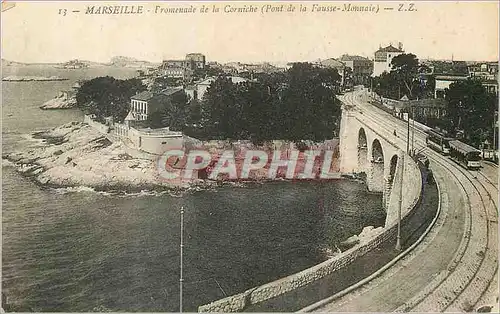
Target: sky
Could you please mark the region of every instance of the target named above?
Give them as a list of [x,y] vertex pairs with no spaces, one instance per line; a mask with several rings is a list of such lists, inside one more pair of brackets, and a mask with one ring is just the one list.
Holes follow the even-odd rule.
[[[111,57],[120,55],[156,62],[166,59],[182,59],[188,52],[199,52],[207,55],[207,61],[273,62],[308,61],[337,57],[345,53],[361,55],[371,58],[380,45],[385,46],[402,42],[405,51],[416,54],[419,58],[490,61],[498,61],[499,37],[499,6],[497,1],[483,2],[415,2],[416,11],[399,12],[398,2],[216,2],[117,2],[113,3],[97,2],[39,2],[16,2],[14,7],[2,13],[2,59],[23,62],[63,62],[74,59],[108,62]],[[85,14],[87,6],[114,5],[143,6],[143,14],[114,15],[102,14]],[[353,5],[379,7],[380,12],[311,12],[313,4],[342,7],[349,3]],[[220,12],[172,14],[154,13],[156,8],[195,7],[199,11],[203,5],[210,8],[214,5],[220,8]],[[293,4],[295,12],[274,12],[262,13],[261,8],[271,3],[276,6]],[[223,13],[225,6],[240,7],[256,6],[258,13]],[[300,5],[307,8],[307,12],[299,12]],[[382,8],[393,7],[391,11]],[[404,9],[410,8],[407,2]]]

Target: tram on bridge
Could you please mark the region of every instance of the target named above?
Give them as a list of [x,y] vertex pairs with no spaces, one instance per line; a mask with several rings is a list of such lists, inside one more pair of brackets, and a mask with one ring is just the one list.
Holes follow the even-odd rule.
[[448,155],[450,152],[450,144],[449,144],[453,139],[438,131],[433,129],[432,129],[427,132],[428,136],[426,138],[426,145],[434,150],[439,152],[444,155]]
[[470,170],[478,170],[480,167],[481,151],[469,145],[464,143],[457,140],[453,140],[449,142],[450,150],[450,157],[459,163],[466,168]]

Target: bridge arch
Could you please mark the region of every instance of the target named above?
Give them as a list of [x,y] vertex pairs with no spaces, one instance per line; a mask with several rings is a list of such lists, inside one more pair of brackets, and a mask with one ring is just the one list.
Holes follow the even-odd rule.
[[[379,139],[375,138],[372,143],[371,148],[370,161],[371,159],[371,167],[369,185],[369,189],[374,192],[383,192],[384,186],[384,170],[385,158],[383,149],[381,143]],[[383,204],[385,204],[385,198],[383,198]]]
[[381,143],[380,142],[378,139],[374,139],[372,143],[372,161],[375,163],[381,163],[383,166],[384,160],[384,154]]
[[366,133],[364,129],[365,128],[360,128],[358,132],[358,143],[357,147],[358,151],[358,166],[359,172],[366,172],[366,166],[368,159],[368,148],[367,143],[368,145]]

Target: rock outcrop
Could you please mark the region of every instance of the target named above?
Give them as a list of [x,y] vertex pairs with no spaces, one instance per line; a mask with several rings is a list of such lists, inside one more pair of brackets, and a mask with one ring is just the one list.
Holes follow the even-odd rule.
[[169,188],[186,188],[190,185],[185,182],[164,182],[159,178],[156,163],[150,160],[134,158],[127,154],[123,143],[110,141],[105,136],[86,124],[79,122],[72,122],[50,130],[33,134],[34,138],[43,140],[42,145],[31,150],[4,154],[3,158],[12,162],[17,166],[17,170],[27,176],[31,177],[41,185],[57,187],[69,187],[88,186],[100,191],[115,190],[129,192],[134,192],[144,190],[155,190]]
[[75,95],[69,95],[68,93],[62,92],[58,95],[58,96],[44,103],[44,104],[40,106],[40,109],[46,110],[57,109],[68,109],[76,107],[77,103]]

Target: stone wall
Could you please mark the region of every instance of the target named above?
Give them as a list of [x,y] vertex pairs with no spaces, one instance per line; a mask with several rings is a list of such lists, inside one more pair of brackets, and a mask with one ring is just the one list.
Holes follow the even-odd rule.
[[113,140],[121,140],[127,143],[131,147],[151,155],[155,155],[157,156],[169,149],[181,149],[185,146],[186,137],[181,134],[177,134],[166,131],[164,133],[155,131],[156,132],[149,132],[137,129],[121,123],[114,123],[110,126],[103,124],[92,119],[93,118],[85,114],[84,123],[88,124],[101,133],[105,134]]
[[[418,166],[412,158],[405,154],[404,163],[404,171],[402,192],[403,190],[401,209],[401,216],[405,217],[412,208],[412,204],[415,204],[418,199],[419,199],[422,187],[422,177]],[[401,195],[401,167],[398,167],[393,183],[393,185],[389,197],[387,209],[386,226],[390,226],[397,221],[399,204],[399,199]]]
[[92,119],[89,115],[85,115],[84,118],[84,123],[88,124],[89,125],[101,133],[105,134],[109,133],[110,129],[110,127],[101,123],[98,122]]
[[397,100],[382,97],[382,104],[389,109],[399,111],[403,106],[402,102]]
[[[360,243],[348,250],[324,262],[297,273],[246,291],[199,307],[198,312],[233,312],[242,311],[249,305],[260,303],[291,292],[294,290],[312,283],[350,264],[357,258],[378,247],[383,243],[395,239],[397,231],[397,221],[393,220],[391,224],[386,224],[385,231],[373,238]],[[417,207],[420,201],[421,177],[418,167],[412,159],[408,157],[405,160],[405,178],[413,178],[411,181],[407,179],[408,185],[407,199],[402,205],[402,222],[403,226]],[[419,171],[418,176],[413,172]],[[420,185],[415,181],[420,180]]]

